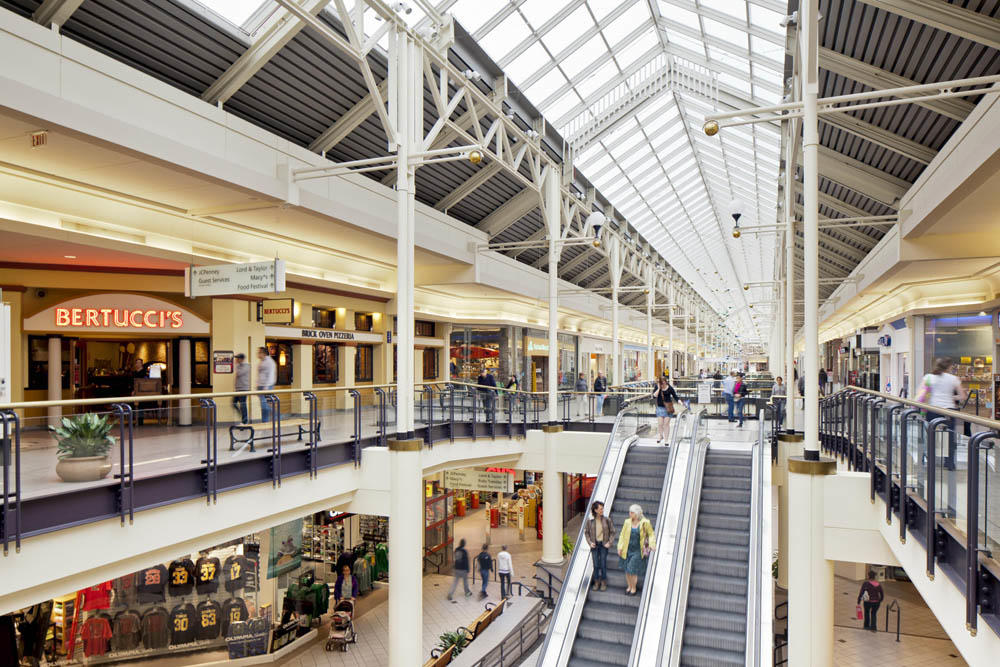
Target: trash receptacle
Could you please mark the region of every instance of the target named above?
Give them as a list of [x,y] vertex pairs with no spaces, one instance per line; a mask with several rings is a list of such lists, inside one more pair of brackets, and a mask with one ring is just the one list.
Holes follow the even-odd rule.
[[616,415],[621,410],[622,402],[622,398],[619,396],[609,396],[604,400],[603,411],[603,415]]

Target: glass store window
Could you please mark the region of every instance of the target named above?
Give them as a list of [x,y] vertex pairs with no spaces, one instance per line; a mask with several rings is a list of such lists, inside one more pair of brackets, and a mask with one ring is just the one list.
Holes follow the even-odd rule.
[[333,309],[328,309],[313,307],[312,311],[313,317],[313,326],[317,328],[335,328],[336,322],[336,311]]
[[[29,335],[28,340],[28,357],[29,361],[27,389],[48,389],[48,337]],[[61,376],[63,389],[69,389],[70,369],[70,340],[65,338],[61,340],[62,353],[61,351],[62,371]]]
[[480,371],[484,369],[492,372],[498,383],[510,373],[511,351],[509,331],[508,327],[472,327],[462,328],[456,327],[451,334],[449,357],[452,368],[451,378],[455,381],[474,382]]
[[335,383],[339,381],[339,377],[338,354],[340,345],[336,344],[322,343],[316,343],[313,348],[313,361],[314,359],[313,380],[314,383]]
[[992,400],[992,375],[993,357],[992,314],[975,313],[933,317],[928,316],[925,320],[924,348],[925,352],[924,365],[926,373],[932,371],[935,358],[950,357],[954,364],[952,371],[962,383],[963,393],[973,392],[963,410],[974,414],[978,405],[981,414],[988,415]]
[[434,337],[435,333],[435,323],[431,321],[423,321],[417,320],[415,323],[415,336],[426,337]]
[[275,360],[277,371],[276,386],[282,386],[292,385],[293,381],[293,347],[291,343],[271,341],[267,341],[268,354]]
[[439,377],[438,349],[434,348],[426,348],[422,350],[423,376],[424,380],[433,380]]
[[357,347],[355,361],[355,382],[369,382],[373,381],[374,369],[374,346],[369,344],[359,344]]
[[360,313],[355,313],[355,330],[360,331],[371,331],[373,327],[373,318],[372,314]]

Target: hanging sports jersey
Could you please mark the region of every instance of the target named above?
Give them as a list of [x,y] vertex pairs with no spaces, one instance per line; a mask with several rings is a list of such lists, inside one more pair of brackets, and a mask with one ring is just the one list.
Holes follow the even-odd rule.
[[193,605],[189,604],[179,605],[172,610],[169,617],[170,637],[170,643],[173,645],[184,644],[194,641],[197,624],[196,610]]
[[84,596],[84,602],[82,608],[83,611],[106,609],[110,607],[110,595],[112,584],[108,581],[85,589],[83,590]]
[[133,610],[127,610],[116,615],[113,624],[112,651],[125,651],[137,649],[140,645],[141,631],[142,620],[137,612]]
[[224,568],[225,578],[225,590],[232,592],[243,588],[248,567],[248,561],[243,555],[233,555],[226,559]]
[[162,607],[157,607],[147,612],[142,619],[142,640],[143,646],[147,649],[154,649],[167,648],[169,641],[169,620],[167,611]]
[[184,558],[172,562],[169,567],[168,572],[168,589],[171,596],[181,596],[191,593],[194,583],[194,565],[190,559]]
[[129,607],[135,605],[138,600],[137,577],[138,573],[132,573],[127,575],[120,577],[114,581],[114,600],[116,606],[124,606]]
[[84,647],[84,655],[87,657],[104,655],[108,652],[109,644],[112,634],[110,625],[106,619],[101,617],[92,617],[83,623],[81,630],[81,637]]
[[199,558],[195,566],[195,576],[197,591],[200,594],[209,594],[217,591],[221,565],[219,559],[214,557],[210,558],[203,557]]
[[222,607],[222,632],[224,636],[228,636],[231,624],[238,623],[248,620],[249,616],[248,610],[244,601],[239,598],[226,600]]
[[145,569],[139,573],[139,581],[137,586],[140,603],[148,604],[160,602],[161,603],[165,601],[165,589],[167,581],[167,569],[162,565],[158,565],[153,567]]
[[207,640],[216,639],[220,633],[222,611],[218,603],[208,600],[198,605],[197,612],[198,629],[197,630],[197,639],[202,640]]

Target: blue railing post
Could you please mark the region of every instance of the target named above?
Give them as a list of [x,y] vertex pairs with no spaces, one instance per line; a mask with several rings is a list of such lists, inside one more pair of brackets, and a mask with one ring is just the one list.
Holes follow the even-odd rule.
[[[4,556],[8,556],[12,522],[14,524],[13,533],[16,553],[20,553],[21,539],[21,482],[20,471],[21,467],[20,422],[18,415],[12,410],[0,412],[0,420],[2,420],[2,441],[0,441],[0,456],[2,456],[3,478],[2,498],[0,498],[0,532],[2,536]],[[14,473],[13,490],[11,489],[10,472],[13,449]],[[10,515],[13,514],[13,522]]]
[[454,384],[448,384],[449,400],[449,422],[448,426],[449,440],[452,444],[455,439],[455,396],[456,388]]
[[317,475],[318,442],[320,438],[319,432],[320,428],[316,395],[312,392],[303,392],[303,397],[306,402],[308,418],[309,438],[307,442],[308,449],[307,454],[308,470],[310,478],[315,478]]
[[116,492],[116,499],[120,516],[121,525],[124,526],[127,512],[130,525],[134,520],[134,494],[133,457],[134,413],[131,406],[125,403],[117,403],[111,406],[118,417],[120,434],[119,441],[119,472],[114,478],[119,480],[119,486]]
[[936,439],[938,426],[947,424],[949,420],[947,417],[937,417],[928,422],[926,428],[928,443],[927,470],[927,482],[926,499],[927,503],[925,531],[926,537],[926,572],[929,579],[933,580],[935,575],[935,567],[937,551],[936,492],[936,464],[937,454]]
[[352,453],[355,467],[359,466],[361,462],[362,406],[361,393],[357,390],[352,389],[348,392],[352,399],[353,406],[352,410],[353,424],[352,445],[353,451]]
[[866,459],[870,476],[870,486],[871,502],[874,503],[877,489],[877,446],[878,442],[877,433],[878,424],[877,413],[879,406],[883,404],[886,400],[881,398],[871,404],[870,434],[868,436],[870,444],[866,447]]
[[267,394],[263,397],[271,409],[271,448],[267,451],[271,454],[270,463],[270,470],[272,477],[272,488],[280,487],[282,474],[281,469],[281,449],[280,426],[280,402],[277,396],[273,394]]
[[898,510],[900,518],[900,543],[906,543],[906,530],[908,526],[908,510],[909,500],[907,494],[907,471],[909,436],[907,425],[909,417],[920,414],[920,410],[916,408],[909,408],[901,413],[900,426],[900,453],[899,504]]
[[886,506],[886,522],[891,525],[892,521],[892,512],[893,506],[892,499],[893,481],[892,477],[893,461],[893,418],[895,414],[903,410],[905,406],[901,404],[890,408],[888,413],[886,427],[886,451],[884,485],[884,498]]
[[[979,514],[979,471],[980,467],[979,454],[983,441],[1000,438],[1000,433],[993,431],[984,431],[971,436],[968,445],[967,515],[966,604],[966,627],[972,636],[976,636],[980,589],[979,540],[978,520]],[[982,447],[987,450],[992,447]]]

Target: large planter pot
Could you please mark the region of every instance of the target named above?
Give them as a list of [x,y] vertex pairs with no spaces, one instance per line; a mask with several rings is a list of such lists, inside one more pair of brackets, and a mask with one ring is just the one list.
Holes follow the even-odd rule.
[[104,478],[110,473],[112,466],[109,456],[94,456],[92,457],[68,458],[60,459],[56,466],[56,472],[61,479],[66,482],[83,482],[96,481]]

